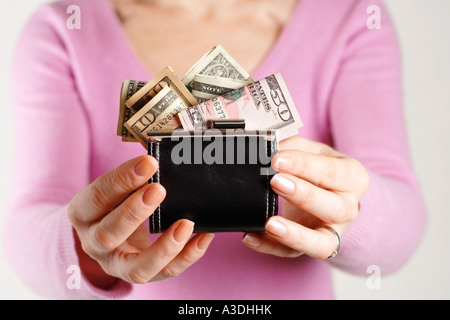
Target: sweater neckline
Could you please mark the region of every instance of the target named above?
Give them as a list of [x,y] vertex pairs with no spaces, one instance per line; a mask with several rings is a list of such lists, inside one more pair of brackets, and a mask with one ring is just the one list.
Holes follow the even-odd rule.
[[[282,30],[269,51],[256,68],[251,75],[256,81],[268,75],[266,71],[276,71],[278,66],[284,61],[284,57],[291,52],[289,47],[292,42],[290,39],[291,35],[295,33],[301,21],[300,17],[302,12],[303,4],[306,0],[299,0],[296,4],[289,20]],[[135,70],[134,68],[147,77],[147,81],[155,76],[144,64],[133,49],[131,44],[112,5],[109,0],[102,0],[105,8],[103,11],[109,15],[110,26],[109,30],[117,43],[117,47],[120,51],[121,59],[130,65],[131,70]]]

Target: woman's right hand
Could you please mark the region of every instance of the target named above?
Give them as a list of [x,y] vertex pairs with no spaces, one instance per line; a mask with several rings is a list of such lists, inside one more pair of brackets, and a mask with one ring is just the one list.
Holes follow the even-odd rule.
[[148,218],[164,199],[166,190],[158,183],[146,184],[150,177],[156,172],[158,165],[157,161],[151,156],[141,156],[124,163],[115,169],[101,176],[75,196],[69,205],[68,216],[75,230],[77,247],[82,273],[95,285],[102,288],[111,287],[119,278],[131,283],[144,283],[161,280],[178,275],[202,257],[213,238],[214,234],[198,234],[189,240],[193,232],[193,222],[184,219],[177,221],[152,244],[144,221]]

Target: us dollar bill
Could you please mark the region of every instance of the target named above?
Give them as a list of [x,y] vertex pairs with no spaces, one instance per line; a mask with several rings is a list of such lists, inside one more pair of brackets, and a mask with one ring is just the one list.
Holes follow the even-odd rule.
[[248,84],[252,82],[252,80],[246,80],[246,81],[235,79],[231,79],[214,76],[202,75],[195,75],[194,80],[192,86],[192,94],[196,99],[200,103],[214,98],[218,96],[223,95],[231,90],[241,88]]
[[166,86],[158,92],[152,99],[128,120],[124,125],[140,143],[147,149],[147,133],[154,131],[172,131],[181,126],[181,124],[176,114],[188,107],[176,93],[168,86]]
[[137,141],[133,135],[125,128],[124,124],[130,119],[133,114],[131,110],[125,106],[125,102],[140,89],[146,85],[147,81],[127,80],[122,83],[120,98],[120,103],[119,116],[117,128],[117,135],[122,137],[122,141],[131,142],[135,142]]
[[204,55],[200,60],[196,62],[186,74],[182,77],[181,81],[191,90],[195,75],[206,75],[232,79],[237,79],[245,81],[250,79],[252,83],[254,81],[250,76],[237,62],[221,45],[217,45]]
[[125,104],[133,113],[136,113],[151,100],[167,85],[183,102],[188,107],[198,104],[197,100],[191,94],[170,67],[165,67],[162,71],[137,92],[128,99]]
[[291,136],[298,134],[298,129],[303,126],[302,122],[281,74],[277,73],[261,80],[247,85],[242,88],[231,91],[222,96],[219,96],[180,112],[178,116],[185,130],[198,130],[207,129],[208,120],[221,119],[245,119],[245,130],[277,129],[279,139],[282,140]]

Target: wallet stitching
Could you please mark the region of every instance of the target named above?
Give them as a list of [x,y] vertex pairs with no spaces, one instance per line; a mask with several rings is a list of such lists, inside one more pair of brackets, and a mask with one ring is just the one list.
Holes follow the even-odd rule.
[[[278,195],[271,189],[273,205],[272,208],[272,214],[270,215],[274,216],[276,213],[277,207]],[[273,155],[276,152],[277,148],[277,144],[276,139],[271,145],[271,151]]]
[[[270,182],[268,182],[268,188],[270,195],[271,193],[272,206],[272,210],[270,214],[270,216],[274,216],[275,213],[276,197],[277,196],[273,191],[270,186]],[[272,150],[273,148],[273,144],[270,142],[268,142],[267,147],[268,152],[270,152],[270,154],[273,154]],[[269,172],[271,165],[271,161],[269,161],[268,164],[268,168],[267,177],[269,181]]]
[[[151,228],[153,232],[155,231],[154,218],[154,214],[152,214],[150,220],[151,224]],[[150,154],[153,158],[153,143],[152,143],[149,148]],[[154,180],[153,176],[149,179],[152,184],[153,182],[153,178]]]
[[273,204],[272,207],[272,211],[271,216],[274,216],[275,214],[276,201],[277,199],[276,200],[277,195],[274,193],[272,193],[272,200]]
[[[158,224],[159,232],[161,232],[161,205],[158,205],[157,211],[158,217]],[[158,143],[157,141],[156,150],[156,157],[159,164],[160,161],[159,143],[159,141]],[[157,183],[160,183],[160,166],[156,173],[157,181]]]
[[[273,205],[272,212],[272,216],[276,215],[277,210],[277,206],[278,196],[271,188],[272,192],[272,197]],[[276,152],[277,148],[277,141],[275,140],[271,146],[272,155],[273,154]]]

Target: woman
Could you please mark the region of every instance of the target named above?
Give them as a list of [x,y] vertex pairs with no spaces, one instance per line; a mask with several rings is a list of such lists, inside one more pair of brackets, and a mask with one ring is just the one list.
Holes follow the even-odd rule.
[[[401,101],[401,71],[396,37],[386,11],[380,1],[343,0],[255,1],[69,0],[43,6],[28,23],[18,44],[13,71],[13,95],[18,131],[16,135],[16,163],[12,205],[7,215],[5,239],[7,253],[19,273],[34,290],[52,297],[87,298],[188,299],[333,299],[330,271],[332,266],[357,274],[364,274],[369,266],[377,265],[383,274],[395,271],[412,255],[422,236],[426,219],[423,201],[409,159]],[[164,186],[144,183],[156,172],[158,164],[139,144],[122,143],[115,134],[119,85],[126,79],[147,80],[168,64],[181,76],[205,51],[220,43],[256,80],[278,71],[283,75],[304,124],[299,136],[283,140],[271,166],[279,172],[270,183],[283,200],[281,215],[267,220],[265,232],[257,234],[199,234],[192,237],[193,224],[186,220],[178,221],[157,239],[151,242],[144,222],[165,198]],[[368,6],[380,7],[380,29],[367,28]],[[67,8],[73,4],[79,7],[79,28],[67,28]],[[75,287],[67,284],[73,265],[81,268],[81,283]]]

